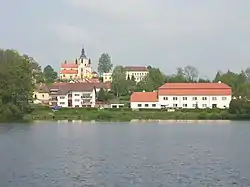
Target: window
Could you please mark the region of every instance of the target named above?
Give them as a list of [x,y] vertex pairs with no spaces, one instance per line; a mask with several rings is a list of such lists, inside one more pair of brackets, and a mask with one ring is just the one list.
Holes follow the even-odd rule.
[[74,94],[74,96],[80,96],[80,94]]
[[207,104],[202,104],[203,109],[204,108],[207,108]]
[[197,108],[197,104],[195,104],[191,105],[195,108]]
[[177,100],[177,97],[173,97],[173,100]]
[[222,97],[222,100],[227,100],[227,97]]
[[43,99],[44,98],[44,94],[42,94]]
[[65,99],[65,97],[64,96],[60,96],[60,99]]
[[192,100],[197,100],[197,97],[193,97]]
[[140,107],[143,105],[139,104],[136,106]]
[[152,104],[152,107],[156,107],[156,104]]
[[163,97],[163,100],[168,100],[168,97]]
[[150,105],[146,104],[145,103],[145,107],[148,107]]
[[178,105],[177,104],[173,104],[173,107],[177,107]]
[[64,105],[66,103],[64,102],[60,102],[60,105]]
[[37,99],[37,95],[33,96],[36,98],[34,99]]
[[75,99],[75,102],[79,102],[80,100],[79,99]]
[[186,109],[187,105],[188,104],[183,104],[183,108],[184,106]]
[[207,97],[202,97],[202,100],[207,100]]
[[217,98],[216,97],[212,97],[212,100],[217,100]]
[[183,100],[187,100],[187,97],[183,97]]

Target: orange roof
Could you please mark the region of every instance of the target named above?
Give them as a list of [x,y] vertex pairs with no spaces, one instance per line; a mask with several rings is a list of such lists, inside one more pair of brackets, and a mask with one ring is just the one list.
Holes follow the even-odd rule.
[[126,66],[125,69],[127,71],[148,71],[147,67],[145,66]]
[[203,95],[231,95],[232,93],[231,88],[227,85],[223,83],[165,83],[163,86],[159,87],[159,95],[196,95],[194,96]]
[[74,63],[65,63],[67,64],[63,63],[61,64],[61,68],[78,68],[78,65]]
[[133,92],[130,98],[130,102],[158,102],[158,93],[156,92]]
[[185,89],[208,89],[221,88],[219,89],[223,88],[232,89],[229,86],[223,83],[166,83],[160,87],[158,88],[160,89],[164,88],[173,89],[180,89],[178,88]]
[[61,70],[60,74],[78,74],[78,70]]

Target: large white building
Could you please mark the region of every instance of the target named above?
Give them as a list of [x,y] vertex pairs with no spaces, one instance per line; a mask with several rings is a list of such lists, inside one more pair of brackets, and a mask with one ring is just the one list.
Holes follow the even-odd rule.
[[[126,79],[133,79],[137,82],[140,82],[149,72],[146,66],[128,66],[124,67],[124,69],[126,73]],[[108,73],[104,73],[103,76],[103,82],[111,82],[112,80],[112,72]]]
[[223,83],[166,83],[157,89],[159,90],[155,92],[134,92],[131,96],[130,102],[131,108],[135,109],[146,108],[190,108],[188,109],[195,108],[219,108],[223,109],[225,108],[229,108],[229,105],[232,98],[232,93],[231,88],[227,85]]
[[59,106],[67,108],[68,107],[95,107],[96,103],[97,94],[101,88],[108,90],[110,90],[109,85],[101,83],[58,83],[51,85],[49,88],[50,99],[50,103],[48,103],[52,106]]

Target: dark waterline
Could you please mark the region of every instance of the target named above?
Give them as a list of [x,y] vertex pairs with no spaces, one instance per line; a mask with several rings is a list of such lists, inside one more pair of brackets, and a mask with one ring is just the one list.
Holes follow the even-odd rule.
[[156,187],[161,186],[182,187],[194,187],[221,186],[230,187],[241,186],[245,187],[250,186],[250,150],[248,145],[250,141],[250,122],[219,122],[181,123],[165,122],[157,123],[153,122],[141,123],[70,123],[42,122],[31,125],[19,124],[0,125],[0,187],[76,187],[80,186],[121,187]]

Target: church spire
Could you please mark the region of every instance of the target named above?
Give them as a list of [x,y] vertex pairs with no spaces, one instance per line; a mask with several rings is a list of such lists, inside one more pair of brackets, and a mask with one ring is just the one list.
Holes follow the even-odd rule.
[[86,59],[87,58],[85,52],[84,46],[82,44],[81,56],[80,54],[80,59]]

